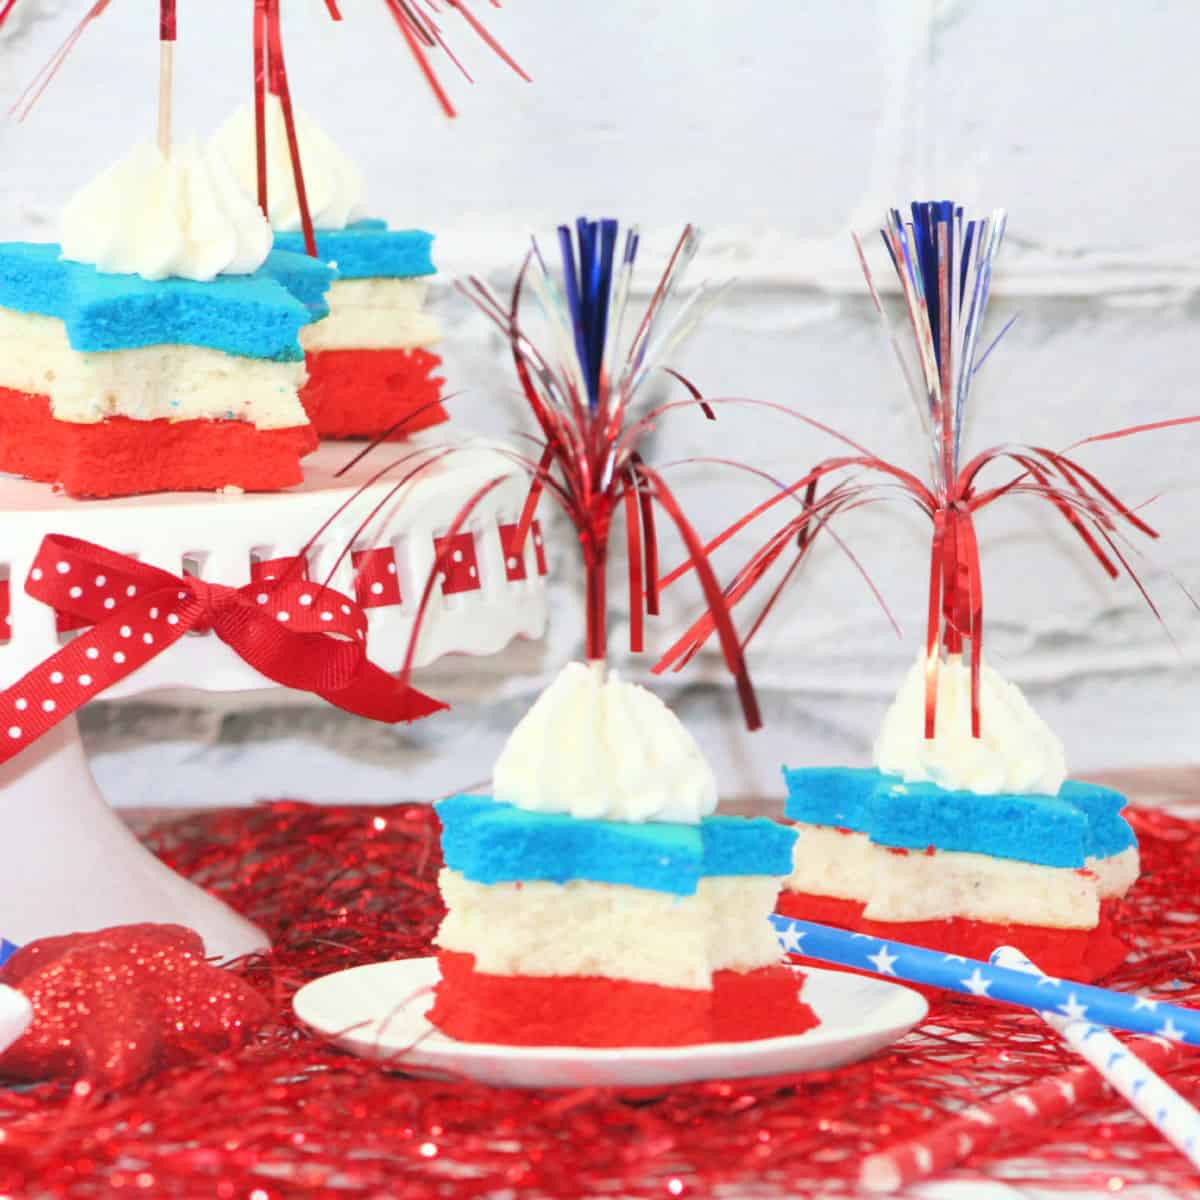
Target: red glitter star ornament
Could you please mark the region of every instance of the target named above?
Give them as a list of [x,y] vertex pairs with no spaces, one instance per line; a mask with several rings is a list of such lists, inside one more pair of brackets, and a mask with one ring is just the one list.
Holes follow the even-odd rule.
[[20,990],[34,1006],[34,1021],[24,1035],[0,1056],[0,1076],[29,1080],[84,1079],[102,1089],[127,1086],[161,1069],[240,1046],[267,1020],[268,1002],[240,977],[205,961],[203,940],[193,931],[178,925],[140,924],[42,939],[19,950],[0,970],[0,981]]

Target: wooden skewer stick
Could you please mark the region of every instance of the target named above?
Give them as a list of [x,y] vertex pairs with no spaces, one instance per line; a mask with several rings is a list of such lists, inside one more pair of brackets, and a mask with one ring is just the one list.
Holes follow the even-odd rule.
[[164,158],[169,158],[171,154],[174,50],[177,33],[176,0],[160,0],[160,64],[158,110],[158,146]]
[[161,152],[164,158],[170,158],[172,135],[173,67],[174,53],[174,41],[163,40],[160,44],[160,63],[157,140]]

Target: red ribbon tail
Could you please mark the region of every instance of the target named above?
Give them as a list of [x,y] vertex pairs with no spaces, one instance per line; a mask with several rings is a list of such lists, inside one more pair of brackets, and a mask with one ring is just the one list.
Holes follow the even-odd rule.
[[[181,597],[178,581],[154,587],[157,570],[148,567],[150,586],[122,598],[123,603],[0,693],[0,762],[8,761],[96,696],[131,674],[194,628],[193,605]],[[52,606],[71,614],[66,575],[47,576],[47,566],[38,567],[48,590],[40,592],[36,580],[26,589],[39,600],[59,592]],[[48,565],[47,544],[56,558],[52,539],[45,540],[37,562]],[[70,560],[73,578],[83,577],[79,559]],[[94,571],[82,586],[97,594]]]
[[368,664],[347,687],[335,690],[323,690],[315,693],[333,706],[356,715],[388,724],[413,722],[449,709],[448,705],[410,686],[401,684],[391,675],[372,664]]

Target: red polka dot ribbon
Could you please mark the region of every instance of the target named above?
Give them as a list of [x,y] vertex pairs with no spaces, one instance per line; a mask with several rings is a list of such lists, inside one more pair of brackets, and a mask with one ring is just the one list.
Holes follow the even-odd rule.
[[57,610],[92,626],[0,695],[0,761],[6,761],[89,700],[127,676],[190,632],[211,631],[261,674],[285,687],[314,693],[335,706],[364,717],[389,723],[417,720],[447,706],[403,684],[367,659],[367,622],[360,605],[339,593],[298,577],[253,581],[241,589],[174,575],[92,543],[62,535],[48,535],[43,542],[25,585],[28,594]]

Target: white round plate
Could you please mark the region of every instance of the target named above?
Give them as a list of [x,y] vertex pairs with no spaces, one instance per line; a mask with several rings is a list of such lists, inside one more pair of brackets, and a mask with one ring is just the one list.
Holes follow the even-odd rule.
[[327,975],[304,986],[293,999],[294,1010],[301,1021],[338,1045],[362,1057],[383,1062],[410,1073],[466,1076],[493,1085],[525,1087],[653,1086],[709,1079],[734,1078],[827,1070],[865,1058],[909,1033],[929,1011],[923,996],[901,985],[848,973],[806,968],[803,995],[822,1023],[802,1035],[749,1041],[656,1048],[521,1047],[461,1042],[443,1035],[424,1020],[439,973],[436,958],[425,958],[373,964]]

